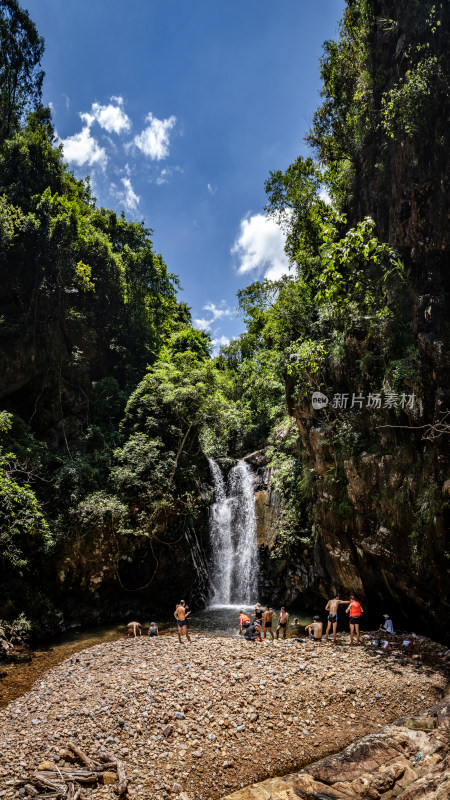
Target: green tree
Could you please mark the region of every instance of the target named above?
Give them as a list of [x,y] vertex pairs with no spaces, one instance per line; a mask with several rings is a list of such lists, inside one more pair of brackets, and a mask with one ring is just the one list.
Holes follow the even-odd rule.
[[[20,572],[27,564],[31,552],[36,549],[36,544],[48,546],[51,540],[48,525],[37,497],[29,485],[19,483],[17,475],[20,471],[15,464],[15,457],[13,453],[6,453],[0,448],[0,558],[4,570],[8,566]],[[0,434],[4,435],[11,426],[11,415],[0,411]]]
[[39,35],[27,12],[22,9],[16,0],[1,0],[0,5],[0,141],[10,137],[18,128],[26,112],[34,109],[40,102],[44,72],[39,68],[44,49],[44,41]]

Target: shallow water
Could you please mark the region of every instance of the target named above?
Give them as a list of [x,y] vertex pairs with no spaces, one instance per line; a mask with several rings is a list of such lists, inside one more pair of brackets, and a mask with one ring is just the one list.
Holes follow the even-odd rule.
[[[5,706],[10,702],[30,689],[33,683],[44,673],[63,661],[74,653],[103,642],[110,642],[124,637],[127,632],[125,623],[120,625],[98,626],[66,633],[53,642],[38,647],[32,651],[32,659],[29,663],[7,664],[0,662],[0,708]],[[238,614],[241,609],[250,616],[254,610],[254,606],[230,605],[228,606],[215,606],[192,612],[188,619],[190,631],[196,634],[226,636],[238,636]],[[155,618],[160,633],[164,635],[176,635],[176,628],[173,617],[162,619]],[[298,616],[300,624],[305,626],[312,618],[301,611],[290,612],[290,621]],[[146,634],[151,620],[145,620],[142,624],[143,634]]]

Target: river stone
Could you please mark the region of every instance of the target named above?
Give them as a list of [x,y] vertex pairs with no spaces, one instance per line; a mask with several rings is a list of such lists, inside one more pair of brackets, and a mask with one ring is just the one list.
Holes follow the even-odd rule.
[[101,778],[101,782],[105,785],[111,785],[116,783],[117,781],[117,774],[109,771],[106,771],[102,773]]
[[56,770],[56,765],[54,762],[50,761],[43,761],[37,767],[38,771],[52,771]]

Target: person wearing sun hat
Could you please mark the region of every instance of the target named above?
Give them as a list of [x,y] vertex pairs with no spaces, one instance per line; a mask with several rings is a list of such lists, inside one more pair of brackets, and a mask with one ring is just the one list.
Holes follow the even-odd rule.
[[255,617],[255,620],[258,620],[260,624],[262,624],[263,612],[261,608],[261,605],[258,601],[255,606],[255,610],[254,614],[251,615]]
[[384,614],[383,617],[384,617],[384,621],[380,626],[380,631],[381,629],[384,633],[393,634],[395,633],[393,626],[393,624],[389,614]]

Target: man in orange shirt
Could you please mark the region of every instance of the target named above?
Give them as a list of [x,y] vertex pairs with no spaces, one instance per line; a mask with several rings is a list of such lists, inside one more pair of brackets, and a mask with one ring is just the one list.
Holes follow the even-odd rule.
[[355,629],[356,631],[356,645],[359,645],[360,634],[359,627],[360,619],[362,614],[364,613],[361,605],[356,599],[354,595],[350,596],[350,602],[345,612],[349,614],[350,632],[350,645],[353,645],[353,640]]

